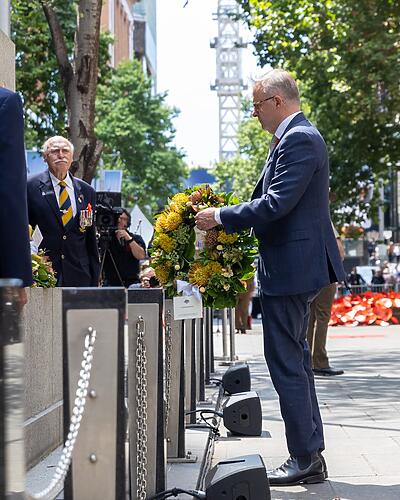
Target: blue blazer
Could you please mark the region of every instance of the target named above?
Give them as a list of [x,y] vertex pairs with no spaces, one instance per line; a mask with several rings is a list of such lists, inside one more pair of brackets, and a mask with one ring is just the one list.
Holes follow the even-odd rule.
[[66,231],[62,223],[61,214],[49,173],[47,171],[28,177],[28,201],[29,221],[33,228],[38,225],[43,236],[43,240],[40,247],[45,250],[51,261],[58,278],[57,286],[76,287],[98,286],[100,265],[94,224],[82,231],[79,224],[80,216],[80,211],[86,209],[89,203],[95,210],[95,190],[87,183],[71,176],[74,187],[77,211],[73,225]]
[[29,240],[27,201],[26,188],[27,179],[24,143],[24,127],[22,103],[18,94],[0,87],[0,233],[1,237],[0,254],[0,278],[20,278],[25,286],[30,286],[32,282],[32,267]]
[[332,227],[329,209],[329,165],[326,145],[318,130],[300,113],[290,122],[278,144],[270,155],[255,188],[250,202],[221,209],[221,220],[225,229],[229,232],[233,232],[252,227],[259,241],[259,252],[258,275],[263,293],[270,295],[291,295],[304,293],[319,289],[333,282],[345,280],[345,274]]

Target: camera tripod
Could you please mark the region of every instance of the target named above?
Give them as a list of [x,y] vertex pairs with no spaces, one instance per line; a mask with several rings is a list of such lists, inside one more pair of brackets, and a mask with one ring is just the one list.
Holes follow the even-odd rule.
[[123,281],[111,251],[110,250],[110,246],[112,234],[106,234],[101,234],[99,238],[99,252],[101,257],[100,274],[102,278],[102,282],[104,283],[104,275],[103,277],[104,269],[104,265],[107,254],[108,255],[113,265],[114,269],[122,287],[126,287]]

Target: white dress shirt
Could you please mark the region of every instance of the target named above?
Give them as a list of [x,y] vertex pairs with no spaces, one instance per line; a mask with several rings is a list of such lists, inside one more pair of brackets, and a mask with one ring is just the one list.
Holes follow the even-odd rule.
[[[293,113],[285,118],[279,125],[276,130],[274,135],[280,140],[287,127],[294,117],[300,113],[302,112],[300,111]],[[220,208],[217,208],[214,213],[214,217],[216,222],[220,225],[222,224],[221,218],[220,215]]]
[[[72,209],[73,213],[73,217],[75,217],[77,212],[76,202],[73,184],[69,172],[64,180],[66,186],[67,192],[71,201]],[[50,177],[56,197],[58,203],[59,205],[60,184],[59,186],[60,180],[58,179],[49,171]]]

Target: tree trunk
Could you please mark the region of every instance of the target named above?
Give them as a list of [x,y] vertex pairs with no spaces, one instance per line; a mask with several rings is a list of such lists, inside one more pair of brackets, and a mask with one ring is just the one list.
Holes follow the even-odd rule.
[[90,183],[95,174],[102,148],[102,143],[96,139],[94,130],[95,120],[95,107],[98,72],[98,61],[102,0],[79,0],[77,26],[74,45],[74,55],[72,63],[69,61],[65,43],[65,38],[55,12],[50,1],[40,0],[46,16],[50,29],[63,85],[68,114],[68,123],[69,137],[74,146],[74,159],[71,170],[74,175]]

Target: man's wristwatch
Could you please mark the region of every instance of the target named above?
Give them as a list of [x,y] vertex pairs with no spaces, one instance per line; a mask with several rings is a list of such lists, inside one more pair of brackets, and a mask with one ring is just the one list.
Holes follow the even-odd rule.
[[126,240],[127,242],[127,244],[129,244],[134,241],[134,237],[132,237],[128,240]]

